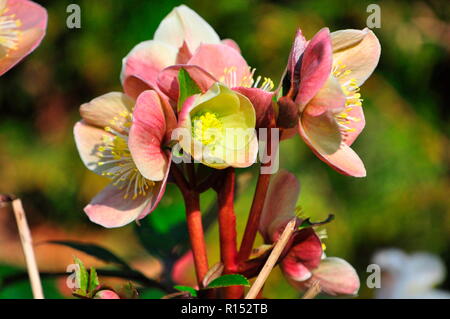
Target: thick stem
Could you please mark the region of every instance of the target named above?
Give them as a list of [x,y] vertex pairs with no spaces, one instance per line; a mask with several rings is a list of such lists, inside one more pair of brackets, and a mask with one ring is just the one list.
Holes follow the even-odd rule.
[[252,204],[243,237],[238,255],[238,261],[242,262],[246,260],[250,257],[258,229],[261,215],[265,200],[271,176],[270,174],[261,174],[263,167],[270,167],[272,164],[271,155],[272,157],[272,148],[271,131],[267,135],[266,152],[269,160],[261,164],[256,188]]
[[202,281],[209,268],[208,263],[206,246],[202,222],[202,217],[200,209],[200,205],[199,194],[187,185],[186,181],[177,167],[172,167],[172,174],[183,195],[185,203],[187,225],[189,234],[192,252],[193,252],[196,274],[198,285],[201,289],[203,286]]
[[[218,213],[221,259],[224,266],[224,274],[232,274],[237,273],[238,268],[237,257],[237,243],[236,222],[236,218],[234,210],[235,177],[234,168],[228,168],[225,174],[225,179],[218,192],[218,199],[219,209]],[[231,299],[241,298],[243,291],[242,287],[232,286],[224,289],[224,298]]]

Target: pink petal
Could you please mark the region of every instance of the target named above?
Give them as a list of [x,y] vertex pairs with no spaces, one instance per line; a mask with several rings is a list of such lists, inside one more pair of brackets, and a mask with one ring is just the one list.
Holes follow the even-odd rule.
[[154,39],[160,41],[164,42],[173,46],[179,48],[186,42],[190,51],[193,52],[203,43],[220,43],[220,38],[211,26],[201,17],[194,11],[185,5],[184,5],[176,7],[163,19],[154,35]]
[[319,238],[312,228],[308,228],[297,232],[294,235],[293,243],[289,251],[282,261],[280,265],[283,272],[289,279],[296,281],[302,281],[308,279],[309,275],[307,271],[311,272],[312,271],[319,266],[323,252],[321,242]]
[[149,83],[135,75],[131,75],[133,76],[129,76],[124,79],[122,84],[125,94],[135,100],[136,100],[141,93],[147,90],[152,90],[159,89],[154,85],[150,85]]
[[10,69],[19,62],[26,56],[32,52],[40,43],[44,36],[46,31],[47,21],[48,17],[47,12],[43,7],[31,1],[25,0],[6,0],[5,10],[9,10],[5,14],[6,16],[15,15],[14,19],[19,20],[21,24],[17,29],[21,32],[17,49],[11,49],[3,48],[0,44],[0,76]]
[[143,219],[144,218],[149,214],[155,210],[165,192],[165,191],[169,177],[171,161],[172,159],[172,155],[170,151],[167,151],[166,155],[168,159],[169,167],[166,169],[164,179],[160,182],[156,182],[154,187],[150,193],[150,200],[148,205],[141,213],[138,217],[137,220]]
[[110,126],[116,130],[122,131],[121,121],[117,124],[112,123],[112,120],[124,112],[131,112],[135,102],[125,94],[118,92],[111,92],[96,98],[91,101],[80,106],[80,114],[87,123],[102,128]]
[[[298,29],[296,34],[292,48],[289,56],[287,68],[291,77],[291,89],[298,89],[298,85],[300,74],[300,65],[298,65],[300,58],[303,54],[308,43],[303,35],[301,30]],[[285,92],[286,95],[289,92]]]
[[95,172],[95,173],[100,174],[105,169],[98,165],[99,159],[98,155],[96,157],[97,147],[102,144],[103,144],[102,139],[105,136],[113,136],[104,130],[87,124],[83,121],[80,121],[75,124],[74,129],[74,133],[75,141],[78,151],[83,162],[88,169]]
[[234,49],[238,52],[241,53],[241,51],[238,44],[233,40],[231,39],[225,39],[221,41],[221,43],[226,45]]
[[345,97],[337,80],[332,77],[330,77],[326,84],[311,100],[307,105],[300,117],[301,126],[311,142],[311,145],[318,149],[318,153],[333,154],[338,150],[342,141],[341,130],[337,122],[335,115],[344,109],[345,101]]
[[136,220],[150,203],[151,199],[156,196],[155,191],[159,189],[161,182],[157,182],[155,186],[150,191],[150,196],[139,196],[135,199],[124,199],[125,189],[120,190],[117,186],[111,184],[101,191],[98,195],[94,197],[90,204],[83,209],[91,221],[104,227],[109,228],[114,228],[126,225]]
[[161,181],[164,177],[169,164],[165,153],[162,148],[162,142],[166,132],[166,126],[164,114],[159,97],[155,91],[145,91],[138,97],[133,115],[133,123],[130,130],[128,144],[133,160],[142,175],[147,179],[154,181]]
[[333,62],[338,63],[339,62],[346,65],[346,69],[351,70],[350,74],[339,78],[340,82],[345,82],[351,79],[355,79],[358,86],[362,85],[372,73],[377,66],[381,52],[381,47],[379,41],[373,32],[367,28],[363,30],[343,30],[330,34],[334,45],[336,45],[336,50],[333,46]]
[[323,86],[329,77],[331,72],[332,64],[332,49],[330,36],[328,28],[323,28],[311,39],[303,54],[301,65],[299,92],[295,100],[300,106],[300,110],[312,99]]
[[346,261],[340,258],[334,257],[328,257],[323,259],[317,269],[313,270],[313,275],[309,281],[310,282],[305,283],[305,287],[309,287],[314,281],[318,280],[322,291],[327,294],[332,296],[345,295],[357,295],[360,285],[359,277],[354,268]]
[[238,51],[224,44],[202,44],[194,54],[187,64],[192,65],[197,65],[208,72],[221,82],[231,88],[239,86],[245,86],[250,79],[251,75],[249,66],[245,60]]
[[160,90],[168,97],[173,101],[178,101],[179,92],[178,73],[181,68],[185,69],[196,83],[199,87],[202,92],[206,92],[217,80],[209,73],[205,70],[200,67],[192,65],[176,65],[165,68],[159,75],[157,83]]
[[176,63],[178,49],[163,42],[152,40],[142,42],[135,46],[123,60],[121,75],[121,80],[123,84],[129,76],[135,76],[144,81],[152,87],[155,86],[157,78],[159,72],[166,67]]
[[267,244],[273,241],[274,232],[279,230],[280,227],[285,226],[286,223],[295,216],[295,209],[300,191],[300,184],[295,176],[287,171],[282,170],[272,177],[268,189],[261,216],[259,230],[265,239]]
[[352,144],[359,135],[364,128],[365,126],[365,119],[363,111],[363,107],[354,105],[356,106],[352,106],[352,108],[350,111],[346,111],[349,117],[353,118],[355,120],[350,120],[348,124],[344,124],[348,127],[352,129],[351,131],[345,133],[344,139],[343,142],[349,146],[353,145]]
[[185,64],[191,59],[193,54],[192,53],[189,49],[186,42],[183,42],[183,45],[179,48],[176,60],[176,63],[173,64]]
[[258,88],[237,87],[233,90],[242,94],[248,98],[252,103],[256,113],[256,128],[260,128],[262,127],[266,128],[269,126],[271,119],[274,115],[274,110],[273,99],[274,93],[265,91]]
[[301,119],[299,122],[299,130],[300,134],[305,142],[320,159],[329,165],[334,169],[340,173],[351,176],[358,177],[366,177],[366,171],[363,163],[357,154],[346,144],[342,143],[339,149],[335,153],[331,154],[327,154],[320,151],[320,147],[314,145],[305,132],[302,126]]
[[94,299],[120,299],[119,295],[114,292],[115,291],[109,290],[102,290],[98,292],[97,292],[95,296],[94,295]]

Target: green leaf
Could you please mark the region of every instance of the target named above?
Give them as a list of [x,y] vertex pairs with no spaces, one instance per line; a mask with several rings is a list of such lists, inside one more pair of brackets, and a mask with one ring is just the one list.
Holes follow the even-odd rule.
[[85,296],[87,295],[88,287],[88,281],[89,276],[87,271],[82,261],[76,257],[74,257],[74,261],[78,266],[76,270],[76,279],[78,288],[76,292],[76,293],[80,295]]
[[108,250],[102,247],[95,244],[90,244],[72,241],[49,241],[49,243],[57,244],[67,246],[80,251],[97,258],[107,263],[112,263],[129,270],[131,269],[129,265],[124,261]]
[[311,223],[310,218],[306,218],[298,228],[299,230],[311,227],[314,227],[326,224],[334,220],[335,216],[332,214],[330,214],[324,221],[318,222],[312,222]]
[[181,68],[178,74],[179,89],[178,110],[179,112],[187,98],[191,96],[202,92],[196,83],[185,69]]
[[193,297],[197,297],[197,290],[191,287],[187,286],[186,286],[176,285],[178,286],[174,286],[174,289],[178,290],[182,292],[189,292]]
[[250,281],[249,283],[248,279],[241,275],[235,274],[231,274],[227,275],[224,275],[215,279],[208,284],[207,289],[213,288],[217,288],[233,286],[250,286]]
[[95,268],[93,267],[90,268],[89,280],[88,293],[92,294],[99,285],[100,285],[97,273]]

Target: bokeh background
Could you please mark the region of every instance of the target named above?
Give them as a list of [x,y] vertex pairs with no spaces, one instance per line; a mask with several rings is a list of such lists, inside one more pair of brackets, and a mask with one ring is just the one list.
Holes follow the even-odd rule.
[[[315,219],[321,219],[334,212],[336,220],[328,225],[327,255],[344,257],[355,266],[363,284],[359,297],[371,298],[374,291],[366,287],[367,267],[374,252],[385,247],[399,247],[409,252],[421,250],[439,255],[450,270],[450,231],[449,134],[450,10],[449,1],[381,1],[381,28],[374,30],[382,45],[382,55],[378,69],[362,88],[367,125],[353,147],[365,162],[368,174],[366,179],[355,179],[338,174],[316,158],[298,137],[281,144],[281,167],[294,172],[303,184],[299,203],[305,213]],[[20,64],[0,78],[0,193],[12,193],[22,198],[33,232],[39,266],[45,272],[64,271],[74,255],[80,257],[87,266],[110,267],[93,258],[71,249],[45,243],[49,240],[74,240],[99,244],[109,249],[149,276],[155,278],[161,277],[162,263],[143,246],[162,245],[169,238],[176,242],[173,226],[177,226],[184,209],[178,191],[171,186],[159,208],[142,222],[160,231],[144,231],[133,225],[118,229],[106,230],[89,222],[81,209],[108,181],[88,171],[81,163],[73,141],[72,129],[79,116],[79,105],[107,92],[120,90],[121,59],[139,42],[151,38],[160,21],[179,1],[108,0],[94,1],[39,1],[49,12],[48,32],[41,46]],[[367,5],[377,1],[288,0],[280,1],[234,0],[198,1],[184,1],[211,24],[222,38],[232,38],[238,42],[245,58],[260,74],[271,77],[277,84],[283,71],[296,28],[300,27],[309,39],[324,25],[333,30],[366,27]],[[6,210],[0,210],[0,298],[30,298],[31,294],[27,281],[7,282],[6,278],[25,269],[14,220]],[[236,205],[239,227],[242,233],[254,190],[256,169],[239,170],[240,193]],[[296,298],[299,294],[289,286],[277,269],[271,276],[265,290],[268,298]],[[53,298],[68,297],[65,278],[44,280],[45,296]],[[74,2],[81,6],[82,29],[66,28],[66,6]],[[219,260],[217,226],[213,218],[208,231],[210,264]],[[214,200],[213,193],[207,193],[202,201],[206,210]],[[450,291],[449,277],[440,287]],[[158,297],[158,293],[151,292],[142,297]],[[109,279],[111,286],[120,283]]]

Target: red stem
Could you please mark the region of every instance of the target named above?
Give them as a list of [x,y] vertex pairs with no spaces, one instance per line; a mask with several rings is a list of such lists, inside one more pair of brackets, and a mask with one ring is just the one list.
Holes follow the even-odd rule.
[[202,217],[200,209],[200,205],[199,194],[187,185],[186,180],[177,167],[173,166],[171,169],[172,174],[184,197],[186,212],[186,217],[192,252],[193,252],[196,274],[198,285],[201,289],[203,286],[203,279],[209,268],[208,264],[207,253],[202,222]]
[[[237,273],[238,269],[237,256],[237,243],[236,222],[236,218],[234,210],[235,177],[234,168],[228,168],[225,174],[225,180],[218,192],[218,199],[219,209],[218,213],[221,259],[224,266],[224,274],[232,274]],[[236,286],[224,288],[224,298],[231,299],[241,298],[243,292],[242,287]]]
[[[244,262],[249,258],[251,254],[258,229],[261,215],[265,200],[271,176],[270,174],[261,174],[261,167],[270,167],[271,163],[271,160],[261,164],[256,188],[252,204],[243,237],[238,255],[238,262]],[[270,127],[267,136],[266,150],[268,158],[270,159],[272,150],[271,149],[272,145]]]

